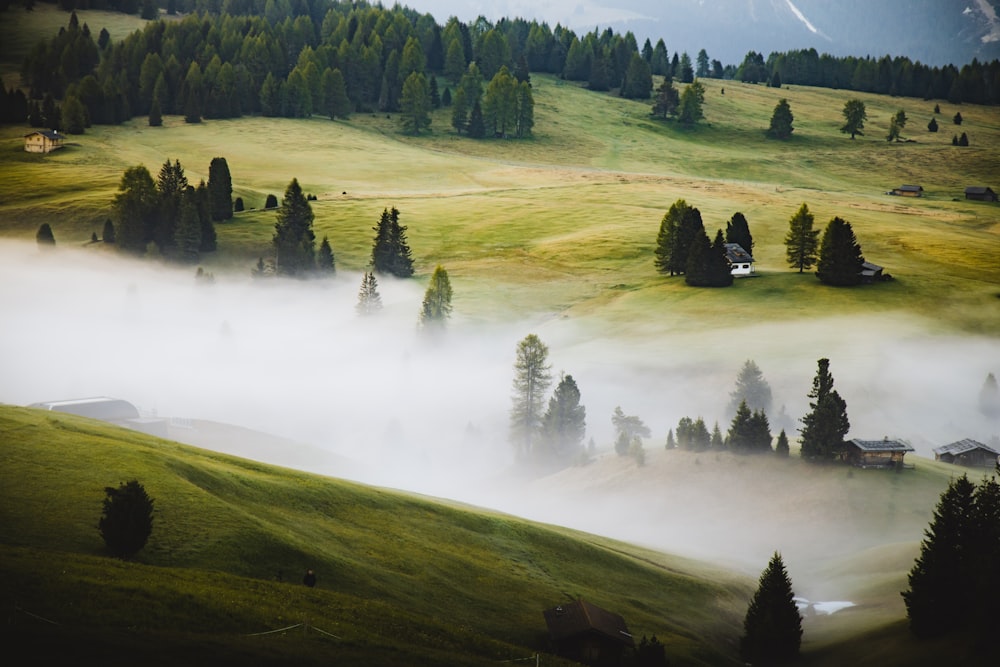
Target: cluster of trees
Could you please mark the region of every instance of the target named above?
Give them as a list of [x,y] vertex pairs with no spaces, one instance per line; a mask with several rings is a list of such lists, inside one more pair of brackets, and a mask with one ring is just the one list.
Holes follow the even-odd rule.
[[644,465],[645,457],[643,446],[643,438],[651,437],[651,432],[647,425],[638,416],[630,415],[625,415],[620,406],[616,406],[611,418],[615,433],[615,441],[614,448],[617,455],[633,457],[639,465]]
[[512,391],[512,405],[510,415],[510,438],[519,462],[546,468],[564,466],[576,460],[582,453],[582,443],[586,430],[586,409],[580,402],[581,396],[578,386],[571,375],[561,374],[558,385],[546,404],[546,393],[552,382],[551,366],[548,362],[548,347],[534,334],[529,334],[517,344]]
[[721,229],[717,230],[714,241],[709,240],[699,210],[687,204],[686,200],[680,199],[673,203],[662,219],[657,237],[654,262],[658,271],[671,276],[684,274],[687,285],[717,287],[732,285],[733,279],[725,248],[725,243],[746,243],[745,250],[751,252],[753,243],[745,217],[737,212],[727,224],[726,238]]
[[964,475],[953,480],[942,494],[922,543],[920,554],[908,576],[909,589],[901,594],[905,602],[911,631],[919,638],[938,637],[956,633],[982,638],[982,647],[987,646],[995,625],[994,620],[1000,616],[1000,573],[995,565],[1000,561],[1000,485],[992,478],[984,478],[977,486]]
[[460,135],[464,130],[470,138],[482,138],[488,136],[503,138],[514,136],[519,138],[530,135],[534,122],[534,104],[529,75],[526,69],[519,67],[513,75],[504,64],[483,89],[483,77],[477,64],[472,61],[456,84],[456,91],[451,100],[451,124]]
[[861,283],[863,278],[862,272],[865,261],[862,251],[850,223],[838,217],[833,218],[824,230],[823,237],[819,241],[819,230],[813,228],[814,217],[805,202],[790,219],[789,230],[785,238],[786,259],[790,267],[798,269],[800,273],[817,265],[816,275],[821,282],[833,286],[853,286]]
[[112,205],[114,224],[110,220],[105,224],[104,242],[115,242],[121,250],[139,256],[144,256],[150,243],[154,243],[162,257],[189,263],[197,262],[202,252],[213,252],[216,248],[216,235],[214,223],[230,219],[233,214],[231,175],[225,158],[217,157],[210,162],[208,184],[203,179],[197,187],[190,185],[179,160],[164,162],[155,181],[145,166],[138,165],[125,170]]

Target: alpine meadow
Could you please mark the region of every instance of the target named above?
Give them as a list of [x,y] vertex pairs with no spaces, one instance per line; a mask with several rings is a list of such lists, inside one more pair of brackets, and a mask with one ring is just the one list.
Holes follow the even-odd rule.
[[509,17],[469,21],[365,2],[129,2],[1,3],[0,38],[0,599],[9,651],[49,665],[78,659],[109,664],[632,665],[985,665],[997,662],[983,621],[996,611],[1000,416],[1000,61],[927,66],[905,57],[750,51],[742,62],[723,63],[659,40]]

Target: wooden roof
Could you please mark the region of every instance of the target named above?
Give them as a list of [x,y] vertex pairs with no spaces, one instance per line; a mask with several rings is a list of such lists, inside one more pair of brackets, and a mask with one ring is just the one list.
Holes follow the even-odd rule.
[[753,263],[754,261],[753,257],[741,245],[734,243],[726,243],[725,247],[727,258],[731,263]]
[[551,637],[557,641],[574,637],[593,631],[630,647],[634,647],[634,641],[622,617],[583,600],[576,600],[547,610],[543,612]]
[[913,447],[902,441],[885,438],[881,440],[869,440],[853,439],[848,442],[861,450],[867,452],[892,452],[896,451],[909,452],[915,451]]
[[51,140],[56,141],[64,139],[65,136],[54,130],[38,130],[24,135],[25,139],[26,138],[39,134],[42,135]]
[[923,190],[922,186],[918,185],[908,185],[904,184],[897,188],[897,190],[905,192],[922,192]]
[[984,186],[970,186],[965,188],[965,194],[982,194],[993,193],[992,189],[988,187]]
[[939,456],[944,454],[959,455],[977,449],[981,449],[990,453],[1000,456],[1000,452],[989,446],[971,439],[964,439],[933,449],[933,452]]

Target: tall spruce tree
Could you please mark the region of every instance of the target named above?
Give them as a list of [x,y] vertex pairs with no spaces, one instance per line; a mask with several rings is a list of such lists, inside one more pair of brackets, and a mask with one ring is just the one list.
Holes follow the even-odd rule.
[[296,178],[292,179],[286,190],[278,210],[274,236],[272,240],[275,252],[275,270],[278,275],[304,277],[315,269],[315,235],[312,228],[314,217],[313,211]]
[[534,334],[530,334],[517,344],[512,395],[512,407],[510,415],[510,438],[518,458],[522,462],[530,460],[534,455],[542,434],[544,395],[551,383],[551,367],[548,361],[548,347]]
[[777,438],[775,446],[775,453],[778,457],[785,458],[789,457],[790,451],[789,442],[784,429],[782,429]]
[[380,295],[378,291],[378,286],[377,281],[373,272],[366,271],[363,275],[361,286],[359,292],[356,310],[360,315],[366,316],[375,314],[382,309],[382,304]]
[[834,379],[829,370],[829,359],[823,358],[818,360],[818,370],[808,397],[813,399],[810,403],[810,412],[802,418],[803,427],[800,431],[801,437],[801,456],[808,460],[820,462],[832,460],[837,457],[842,450],[845,437],[849,430],[850,424],[846,409],[846,403],[833,388]]
[[330,277],[336,274],[336,260],[330,243],[327,236],[324,236],[321,242],[319,250],[316,259],[316,270],[319,275],[326,277]]
[[426,78],[423,73],[414,70],[403,82],[400,102],[401,112],[400,118],[404,131],[409,134],[418,135],[422,130],[430,127],[431,123],[430,113],[431,109],[430,89]]
[[683,266],[675,256],[679,254],[677,246],[679,225],[685,211],[689,207],[685,200],[679,199],[673,203],[667,213],[663,216],[657,237],[654,264],[659,272],[673,276],[683,270]]
[[183,168],[177,159],[172,164],[168,158],[161,167],[158,176],[156,185],[160,202],[150,239],[154,242],[163,254],[167,254],[175,245],[175,239],[176,229],[179,222],[181,201],[188,187],[188,182]]
[[200,257],[201,237],[201,226],[198,209],[197,194],[196,189],[188,185],[181,196],[175,235],[176,253],[177,259],[182,262],[192,264],[197,263]]
[[374,271],[378,273],[390,274],[400,278],[412,277],[414,271],[411,252],[406,239],[406,233],[407,227],[399,224],[399,211],[394,207],[390,210],[385,208],[378,223],[373,229],[376,233],[373,243],[371,263]]
[[786,260],[791,267],[798,268],[799,273],[803,273],[805,269],[810,269],[817,261],[818,240],[819,230],[813,230],[814,216],[809,211],[807,204],[803,203],[796,213],[790,218],[789,230],[785,238],[786,252]]
[[753,360],[747,359],[742,367],[736,379],[735,389],[730,393],[730,401],[726,414],[735,414],[738,407],[744,401],[752,411],[760,410],[765,412],[771,409],[772,399],[772,390],[758,365]]
[[744,621],[744,633],[740,639],[740,655],[748,664],[771,664],[789,661],[799,654],[802,632],[801,623],[802,619],[795,601],[791,582],[780,555],[776,551],[760,576],[758,588],[750,602]]
[[767,135],[777,139],[786,139],[791,136],[794,130],[792,123],[794,118],[786,98],[782,98],[775,107],[770,122]]
[[821,242],[816,274],[820,281],[827,285],[838,286],[852,286],[861,283],[864,260],[860,244],[858,243],[850,223],[836,216],[827,226]]
[[701,238],[692,245],[685,273],[685,281],[687,285],[703,287],[725,287],[733,284],[733,278],[726,254],[725,243],[720,229],[712,243],[708,243],[708,236],[702,232]]
[[747,219],[741,212],[735,212],[727,223],[726,228],[726,243],[735,243],[739,245],[748,253],[752,255],[754,243]]
[[549,400],[548,408],[543,418],[543,430],[546,447],[544,457],[548,459],[545,463],[556,465],[570,464],[580,453],[586,430],[586,408],[580,403],[581,393],[572,375],[561,375],[553,395]]
[[231,176],[227,161],[224,157],[216,157],[211,160],[209,167],[208,187],[210,199],[210,214],[213,221],[230,220],[233,216],[233,201],[232,194],[233,190]]
[[439,331],[444,328],[452,312],[452,288],[447,272],[442,266],[438,264],[432,275],[423,300],[419,318],[419,325],[426,331]]

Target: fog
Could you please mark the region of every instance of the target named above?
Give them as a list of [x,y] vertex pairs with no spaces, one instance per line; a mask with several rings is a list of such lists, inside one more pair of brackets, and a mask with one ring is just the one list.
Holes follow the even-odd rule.
[[[977,412],[978,393],[988,372],[1000,373],[1000,339],[930,334],[921,320],[886,314],[781,324],[772,316],[690,334],[672,333],[668,316],[656,314],[612,339],[596,337],[589,323],[566,317],[526,317],[523,321],[487,322],[466,320],[458,308],[443,338],[429,341],[415,326],[424,288],[420,281],[379,281],[384,311],[366,319],[354,313],[361,275],[343,271],[327,283],[251,279],[249,275],[218,275],[213,285],[198,285],[192,268],[164,267],[151,260],[133,261],[96,248],[41,251],[33,244],[0,241],[0,402],[17,405],[94,396],[128,399],[146,415],[232,424],[295,441],[262,457],[248,443],[227,441],[222,450],[324,474],[474,503],[679,552],[701,553],[719,546],[693,530],[683,535],[657,527],[657,458],[652,456],[642,484],[630,484],[635,464],[612,455],[541,481],[513,475],[507,427],[516,343],[531,332],[548,345],[554,376],[563,371],[575,377],[587,410],[588,435],[604,453],[614,441],[610,419],[615,406],[642,418],[654,433],[645,448],[659,456],[669,430],[685,415],[729,427],[725,409],[738,372],[746,358],[756,361],[773,390],[772,427],[777,434],[779,407],[785,406],[791,438],[804,411],[818,357],[829,357],[837,389],[846,400],[852,426],[849,438],[905,438],[925,457],[933,448],[968,436],[988,443],[1000,429]],[[686,520],[697,522],[696,506],[709,504],[694,496]],[[452,275],[457,304],[461,302],[462,278]]]

